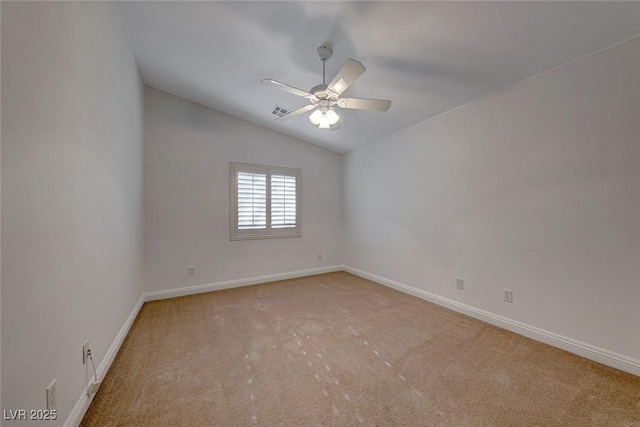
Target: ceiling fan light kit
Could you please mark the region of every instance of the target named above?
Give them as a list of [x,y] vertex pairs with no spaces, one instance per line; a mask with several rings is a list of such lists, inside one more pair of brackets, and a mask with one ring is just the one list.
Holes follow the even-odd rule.
[[326,85],[325,76],[325,63],[334,54],[328,46],[320,46],[316,51],[323,65],[323,83],[314,87],[308,92],[272,79],[264,79],[260,81],[264,85],[271,86],[307,99],[311,103],[273,121],[284,121],[288,119],[308,112],[312,112],[309,116],[309,121],[320,129],[337,130],[340,126],[340,117],[333,107],[338,106],[339,108],[378,111],[385,112],[391,107],[391,101],[385,100],[341,97],[341,95],[366,69],[361,63],[353,59],[348,59],[330,83]]
[[319,127],[319,129],[329,129],[338,123],[340,119],[339,115],[335,111],[335,110],[329,107],[325,110],[317,109],[309,115],[309,119],[312,124]]

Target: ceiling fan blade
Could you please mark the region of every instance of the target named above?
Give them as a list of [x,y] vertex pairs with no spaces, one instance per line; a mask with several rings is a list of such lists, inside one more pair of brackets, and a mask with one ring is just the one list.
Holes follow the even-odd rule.
[[330,126],[330,129],[328,130],[332,131],[339,130],[337,129],[341,128],[341,121],[339,121],[334,125]]
[[293,94],[299,96],[311,99],[315,97],[313,94],[272,79],[263,79],[260,83],[266,86],[271,86],[279,89]]
[[348,59],[342,68],[328,85],[328,88],[339,95],[343,92],[360,76],[365,72],[366,68],[359,62],[353,59]]
[[390,100],[369,99],[357,98],[339,98],[337,105],[342,108],[351,109],[356,109],[378,111],[382,112],[386,111],[390,108],[391,104]]
[[298,109],[274,120],[274,121],[279,122],[283,122],[289,119],[290,118],[303,114],[312,110],[316,108],[316,105],[314,105],[310,104],[305,106]]

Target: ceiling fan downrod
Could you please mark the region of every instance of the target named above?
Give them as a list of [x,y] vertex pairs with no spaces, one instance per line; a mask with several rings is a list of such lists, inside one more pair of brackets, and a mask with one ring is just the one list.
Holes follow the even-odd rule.
[[321,46],[317,49],[317,53],[319,57],[322,62],[323,68],[323,85],[326,85],[325,70],[325,64],[328,59],[330,59],[333,53],[331,49],[329,47],[325,46]]

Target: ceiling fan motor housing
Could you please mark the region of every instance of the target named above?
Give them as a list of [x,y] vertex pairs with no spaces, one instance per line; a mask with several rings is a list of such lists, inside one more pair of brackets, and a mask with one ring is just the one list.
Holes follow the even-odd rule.
[[317,85],[311,88],[309,92],[315,96],[319,101],[325,100],[329,101],[333,104],[337,102],[339,98],[338,94],[332,91],[327,89],[328,85],[326,84],[320,84],[322,85]]

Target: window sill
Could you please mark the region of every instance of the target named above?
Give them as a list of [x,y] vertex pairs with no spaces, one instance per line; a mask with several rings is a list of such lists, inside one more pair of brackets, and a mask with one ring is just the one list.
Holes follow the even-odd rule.
[[302,232],[295,232],[297,233],[292,233],[272,235],[259,235],[249,234],[230,236],[230,241],[247,240],[251,240],[272,239],[287,238],[302,237]]

